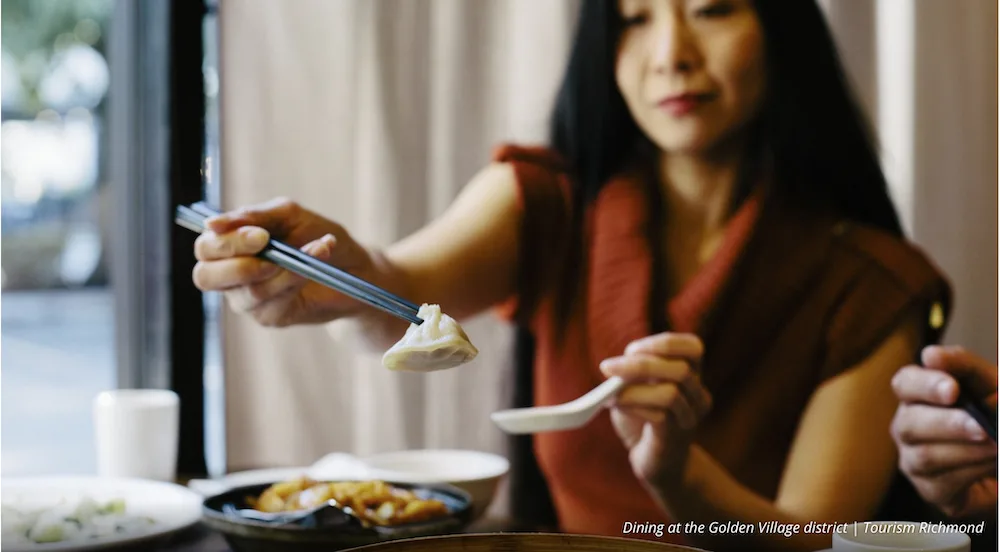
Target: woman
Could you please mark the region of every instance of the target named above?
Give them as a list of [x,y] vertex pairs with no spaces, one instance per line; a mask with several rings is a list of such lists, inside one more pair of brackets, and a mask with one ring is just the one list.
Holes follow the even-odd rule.
[[[879,511],[895,473],[896,454],[888,430],[895,406],[889,382],[896,368],[910,362],[944,324],[927,325],[927,310],[947,311],[948,287],[924,257],[904,242],[873,147],[845,83],[830,35],[815,3],[766,0],[585,0],[569,65],[555,108],[550,148],[502,147],[441,218],[382,252],[365,248],[338,225],[283,199],[215,217],[196,245],[195,283],[203,290],[225,290],[232,304],[267,326],[319,323],[351,316],[365,325],[374,346],[387,347],[404,333],[404,324],[252,257],[272,235],[416,302],[436,303],[459,319],[495,306],[530,330],[536,342],[534,400],[539,405],[572,400],[613,374],[629,380],[612,409],[582,430],[535,435],[534,447],[564,531],[622,536],[631,525],[694,521],[704,529],[628,536],[691,542],[711,549],[814,550],[828,547],[830,526],[807,532],[805,524],[866,520]],[[763,530],[757,522],[800,524],[797,531]],[[720,527],[714,521],[741,522]]]

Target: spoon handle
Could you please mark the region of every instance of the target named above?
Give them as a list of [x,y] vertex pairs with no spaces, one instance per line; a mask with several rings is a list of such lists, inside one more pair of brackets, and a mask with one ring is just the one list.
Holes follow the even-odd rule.
[[595,407],[599,406],[618,393],[625,386],[625,381],[616,375],[606,380],[586,394],[577,399],[582,407]]

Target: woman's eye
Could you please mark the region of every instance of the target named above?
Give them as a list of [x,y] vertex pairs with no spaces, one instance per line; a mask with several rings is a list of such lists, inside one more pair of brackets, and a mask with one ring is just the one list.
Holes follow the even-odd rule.
[[727,2],[717,2],[704,6],[700,7],[695,10],[695,15],[698,17],[704,17],[708,18],[717,17],[721,17],[730,14],[733,10],[733,6]]
[[623,16],[622,21],[624,27],[632,27],[644,24],[648,21],[649,17],[645,14],[637,14],[635,15]]

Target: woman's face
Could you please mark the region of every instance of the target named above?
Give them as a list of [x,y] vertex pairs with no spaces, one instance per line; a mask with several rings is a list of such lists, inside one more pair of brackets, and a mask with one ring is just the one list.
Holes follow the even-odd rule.
[[634,119],[647,136],[665,152],[695,154],[707,152],[735,134],[757,114],[765,92],[766,75],[763,32],[750,0],[619,0],[620,13],[625,23],[618,47],[616,70],[617,85]]

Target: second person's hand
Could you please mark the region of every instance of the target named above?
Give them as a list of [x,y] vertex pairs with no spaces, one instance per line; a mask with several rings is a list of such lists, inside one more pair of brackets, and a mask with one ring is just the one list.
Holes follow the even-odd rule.
[[995,508],[997,501],[997,447],[969,414],[955,406],[961,381],[973,398],[990,406],[995,412],[997,397],[997,366],[960,348],[932,346],[923,351],[922,360],[925,367],[908,366],[899,370],[893,380],[893,389],[900,401],[892,426],[892,435],[898,446],[900,468],[924,499],[951,517],[978,516]]
[[354,240],[342,226],[300,206],[291,200],[280,198],[260,204],[244,207],[206,220],[206,231],[195,241],[195,254],[198,261],[192,275],[195,286],[204,291],[222,291],[232,309],[251,315],[261,326],[282,327],[297,324],[321,323],[356,314],[367,307],[355,300],[326,287],[289,272],[268,261],[255,256],[266,246],[269,238],[278,239],[323,261],[370,281],[375,280],[374,255]]

